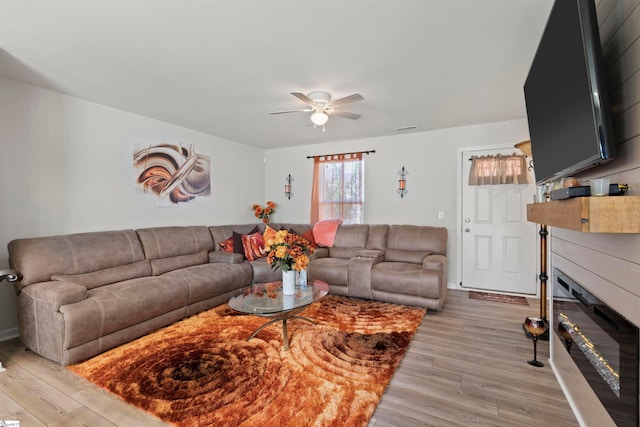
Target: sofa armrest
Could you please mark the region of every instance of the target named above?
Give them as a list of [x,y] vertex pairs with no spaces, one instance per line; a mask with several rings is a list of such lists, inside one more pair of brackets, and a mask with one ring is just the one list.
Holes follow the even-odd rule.
[[52,312],[57,312],[61,306],[76,303],[84,300],[88,297],[87,288],[81,285],[72,282],[60,281],[50,281],[37,283],[27,286],[22,289],[22,294],[42,304],[49,305]]
[[239,264],[243,263],[245,259],[242,254],[226,252],[224,251],[213,251],[209,253],[209,263],[222,263]]
[[309,256],[310,260],[321,258],[325,258],[329,257],[329,249],[325,247],[319,247],[315,248],[313,253]]
[[436,270],[440,272],[441,280],[443,288],[447,288],[447,257],[443,255],[437,254],[432,254],[424,258],[423,264],[423,268],[429,270]]
[[372,270],[374,265],[384,261],[384,251],[378,250],[360,250],[356,256],[350,259],[349,266],[349,272],[348,295],[352,297],[370,299],[372,298]]

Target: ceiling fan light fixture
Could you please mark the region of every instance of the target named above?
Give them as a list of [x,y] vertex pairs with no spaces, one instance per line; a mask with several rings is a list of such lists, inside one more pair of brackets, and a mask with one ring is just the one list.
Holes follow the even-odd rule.
[[321,110],[316,110],[311,116],[310,118],[313,124],[317,126],[322,126],[327,122],[329,117],[324,111],[320,109]]

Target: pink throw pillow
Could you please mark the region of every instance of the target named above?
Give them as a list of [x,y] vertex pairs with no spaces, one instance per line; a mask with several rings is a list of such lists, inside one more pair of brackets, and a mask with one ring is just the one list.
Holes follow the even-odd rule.
[[337,230],[342,221],[341,219],[334,219],[328,220],[321,221],[313,225],[313,235],[315,242],[318,246],[331,247],[333,246]]

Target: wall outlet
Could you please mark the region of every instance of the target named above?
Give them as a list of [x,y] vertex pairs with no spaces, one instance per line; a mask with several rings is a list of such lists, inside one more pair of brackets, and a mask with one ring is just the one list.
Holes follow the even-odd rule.
[[440,210],[438,213],[438,219],[440,220],[444,219],[444,211]]

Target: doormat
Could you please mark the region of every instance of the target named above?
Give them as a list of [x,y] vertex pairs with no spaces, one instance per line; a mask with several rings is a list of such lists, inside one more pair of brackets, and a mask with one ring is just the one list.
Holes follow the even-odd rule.
[[502,294],[491,293],[470,291],[468,293],[470,299],[483,300],[488,301],[505,303],[521,305],[529,305],[529,303],[525,297],[518,296],[514,296]]

